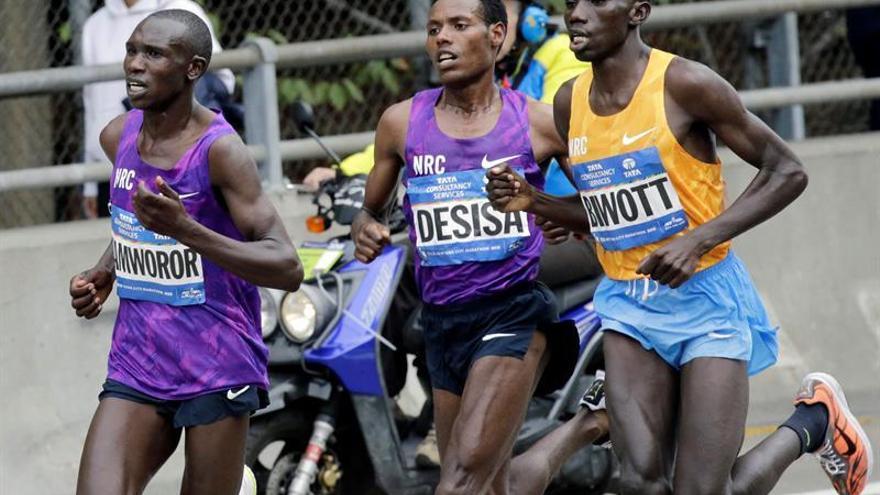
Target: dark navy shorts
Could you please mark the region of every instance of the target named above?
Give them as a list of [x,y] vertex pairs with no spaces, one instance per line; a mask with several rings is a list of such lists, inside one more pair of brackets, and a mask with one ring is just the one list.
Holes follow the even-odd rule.
[[210,424],[226,418],[248,415],[257,410],[266,407],[269,403],[267,391],[252,385],[248,385],[220,391],[210,392],[187,400],[170,400],[154,398],[117,381],[106,379],[98,399],[111,397],[154,406],[158,414],[170,420],[175,428],[179,428]]
[[[461,303],[454,303],[442,306],[425,305],[421,316],[425,339],[428,369],[433,387],[459,395],[463,393],[465,382],[471,365],[482,357],[491,356],[511,357],[523,359],[530,345],[534,331],[539,329],[548,334],[548,348],[552,351],[551,335],[548,329],[558,326],[558,316],[555,298],[550,290],[541,283],[527,282],[513,287],[501,293]],[[574,345],[577,349],[577,334],[572,325]]]

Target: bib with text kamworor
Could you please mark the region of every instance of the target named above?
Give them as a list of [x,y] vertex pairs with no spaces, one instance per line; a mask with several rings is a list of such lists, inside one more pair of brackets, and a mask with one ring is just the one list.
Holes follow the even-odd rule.
[[117,292],[120,298],[157,302],[177,306],[201,304],[205,302],[204,273],[201,256],[195,251],[172,238],[154,233],[143,226],[134,214],[117,207],[113,207],[111,213]]

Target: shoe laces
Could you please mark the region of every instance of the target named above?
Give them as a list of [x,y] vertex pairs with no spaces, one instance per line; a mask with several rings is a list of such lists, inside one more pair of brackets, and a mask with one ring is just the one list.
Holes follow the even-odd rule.
[[846,473],[847,465],[846,461],[835,451],[831,442],[826,442],[822,448],[816,453],[821,466],[829,475],[842,475]]

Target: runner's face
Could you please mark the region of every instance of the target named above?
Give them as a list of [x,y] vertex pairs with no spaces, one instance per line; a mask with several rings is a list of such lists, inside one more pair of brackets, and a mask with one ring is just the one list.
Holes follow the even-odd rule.
[[505,27],[501,22],[486,27],[478,0],[439,0],[431,7],[427,28],[426,50],[439,75],[442,84],[447,85],[462,81],[477,79],[484,74],[492,71],[495,57],[504,38]]
[[582,61],[593,62],[601,61],[612,53],[622,45],[626,39],[631,28],[631,19],[635,10],[635,6],[641,2],[630,0],[566,0],[566,7],[564,18],[570,37],[570,48],[577,58]]
[[191,59],[184,44],[185,25],[168,19],[147,19],[138,26],[126,43],[126,54],[123,64],[126,80],[127,93],[133,106],[140,109],[162,107],[182,92],[188,81],[188,69]]

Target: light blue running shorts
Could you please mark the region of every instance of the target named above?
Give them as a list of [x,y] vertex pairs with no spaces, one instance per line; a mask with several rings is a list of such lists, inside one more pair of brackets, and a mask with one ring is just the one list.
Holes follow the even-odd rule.
[[681,286],[673,289],[648,279],[621,281],[605,278],[597,288],[594,298],[595,309],[601,318],[604,329],[626,335],[636,340],[647,350],[652,350],[676,370],[697,357],[716,357],[747,361],[749,375],[754,375],[774,364],[778,356],[777,329],[770,324],[766,311],[746,269],[739,258],[731,251],[725,259],[695,275]]

